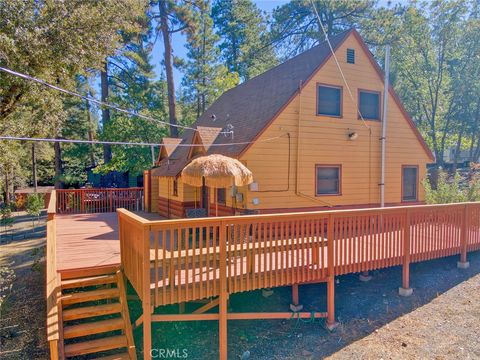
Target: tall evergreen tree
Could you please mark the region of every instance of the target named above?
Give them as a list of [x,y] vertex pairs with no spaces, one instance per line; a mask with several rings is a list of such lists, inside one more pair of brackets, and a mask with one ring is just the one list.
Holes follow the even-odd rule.
[[190,113],[183,111],[183,115],[187,117],[187,123],[199,117],[214,100],[225,91],[234,86],[238,83],[238,75],[235,73],[230,73],[224,65],[219,63],[219,50],[217,44],[219,36],[213,33],[213,21],[211,15],[210,0],[203,0],[198,2],[198,6],[193,11],[192,21],[196,23],[187,34],[187,60],[181,63],[180,67],[185,73],[182,83],[184,90],[182,98],[182,102],[184,106],[192,109]]
[[264,16],[257,6],[249,0],[216,0],[213,5],[212,16],[214,20],[214,24],[218,34],[221,38],[220,47],[222,57],[229,71],[238,73],[241,80],[243,81],[253,77],[263,72],[276,65],[277,61],[272,47],[268,45],[268,41],[267,22]]

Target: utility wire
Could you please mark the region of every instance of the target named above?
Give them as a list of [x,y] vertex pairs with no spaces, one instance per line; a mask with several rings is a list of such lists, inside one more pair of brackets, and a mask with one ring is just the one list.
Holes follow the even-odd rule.
[[[21,78],[38,83],[44,86],[66,94],[80,98],[84,100],[92,102],[98,105],[112,109],[132,116],[141,118],[145,120],[162,124],[166,126],[171,126],[183,129],[186,129],[196,131],[196,129],[191,127],[186,126],[177,124],[172,124],[166,121],[159,120],[151,117],[140,114],[136,112],[119,107],[99,100],[93,97],[80,94],[76,92],[65,89],[49,83],[45,81],[29,75],[25,74],[0,66],[0,71],[2,71]],[[233,130],[220,132],[224,134],[229,134],[233,135]]]
[[[45,138],[20,137],[12,136],[0,136],[0,140],[8,140],[27,141],[68,143],[93,144],[97,144],[101,145],[105,144],[114,145],[139,146],[153,146],[160,147],[164,145],[156,143],[136,142],[106,141],[86,140],[67,139]],[[268,138],[262,140],[241,142],[223,143],[211,144],[210,147],[219,146],[246,145],[254,143],[266,142],[274,140],[288,135],[288,133],[274,137]],[[203,144],[179,144],[175,146],[182,147],[203,147]]]

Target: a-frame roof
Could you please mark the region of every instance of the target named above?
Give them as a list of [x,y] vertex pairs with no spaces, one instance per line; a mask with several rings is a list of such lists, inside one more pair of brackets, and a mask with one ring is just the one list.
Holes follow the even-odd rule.
[[[318,45],[255,77],[225,92],[213,103],[195,123],[193,127],[216,127],[224,130],[228,127],[233,130],[234,136],[224,135],[218,135],[212,144],[219,144],[232,143],[232,145],[220,146],[210,146],[207,153],[220,153],[227,156],[237,157],[245,151],[249,145],[242,143],[254,141],[261,133],[296,95],[301,87],[316,73],[332,55],[327,42],[323,41]],[[152,172],[152,176],[177,176],[189,161],[189,148],[178,146],[168,160],[164,159]],[[381,70],[358,33],[352,29],[331,37],[330,41],[334,51],[342,44],[347,37],[353,33],[358,39],[375,65],[381,77]],[[431,153],[420,134],[407,114],[391,88],[390,90],[428,154],[432,158]],[[191,144],[194,136],[195,130],[186,130],[183,136],[182,144]]]

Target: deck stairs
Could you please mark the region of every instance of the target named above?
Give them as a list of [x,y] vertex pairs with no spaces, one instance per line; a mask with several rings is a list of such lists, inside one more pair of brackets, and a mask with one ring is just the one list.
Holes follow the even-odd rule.
[[117,272],[87,277],[68,279],[61,282],[60,310],[62,321],[63,356],[67,359],[89,359],[122,360],[127,359],[136,360],[136,354],[126,297],[125,284],[121,270]]

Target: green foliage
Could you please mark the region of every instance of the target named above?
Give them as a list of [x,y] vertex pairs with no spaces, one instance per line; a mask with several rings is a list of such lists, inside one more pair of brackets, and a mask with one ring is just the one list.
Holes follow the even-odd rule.
[[447,172],[440,172],[437,182],[436,188],[434,189],[428,180],[424,180],[424,185],[426,192],[426,202],[429,204],[436,204],[453,203],[471,201],[480,201],[480,174],[473,173],[470,179],[466,181],[457,173],[449,177]]
[[216,30],[221,39],[219,47],[226,67],[231,72],[236,72],[242,81],[253,77],[267,70],[276,65],[277,61],[273,48],[269,44],[269,36],[267,30],[267,22],[263,13],[249,0],[216,0],[213,5],[212,14],[213,19]]
[[12,206],[7,205],[3,203],[0,207],[0,225],[6,228],[6,229],[13,226],[14,220],[13,216],[12,215]]
[[[274,9],[272,17],[273,17],[271,28],[271,41],[282,51],[285,58],[289,58],[308,49],[326,39],[319,24],[310,0],[296,0],[287,3]],[[377,2],[376,0],[315,0],[314,2],[317,10],[329,36],[333,35],[347,29],[354,27],[358,27],[360,20],[369,16]]]
[[43,194],[39,194],[35,193],[34,194],[30,194],[27,196],[27,200],[25,206],[27,212],[30,216],[34,216],[38,217],[40,215],[41,211],[44,207],[44,199]]

